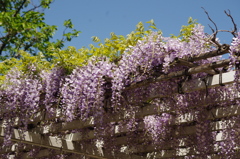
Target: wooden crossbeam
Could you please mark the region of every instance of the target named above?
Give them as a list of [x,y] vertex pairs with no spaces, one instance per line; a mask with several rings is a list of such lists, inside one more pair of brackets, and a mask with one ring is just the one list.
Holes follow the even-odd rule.
[[[196,67],[200,65],[197,64],[180,58],[175,58],[173,62],[172,61],[171,65],[175,66],[175,67],[179,65],[182,66],[186,66],[190,68],[192,67]],[[212,69],[213,70],[207,70],[203,71],[211,75],[217,74],[217,72],[216,71]]]
[[200,54],[194,56],[189,58],[189,56],[186,56],[182,58],[186,60],[189,61],[197,61],[213,57],[221,55],[228,53],[229,53],[229,48],[231,47],[227,44],[223,44],[219,49],[215,50]]
[[[175,150],[177,150],[178,151],[172,151],[171,148],[171,144],[165,143],[163,148],[156,148],[155,146],[147,145],[149,146],[143,145],[141,145],[141,141],[143,142],[146,140],[141,140],[140,138],[139,145],[133,147],[128,150],[130,154],[139,154],[157,152],[155,151],[161,152],[162,150],[162,153],[159,153],[159,157],[163,158],[168,156],[169,157],[184,156],[188,154],[182,153],[178,153],[180,152],[178,150],[181,149],[184,153],[185,149],[187,153],[188,152],[187,149],[191,146],[189,142],[186,141],[186,136],[190,136],[195,134],[196,132],[196,127],[194,126],[184,126],[180,132],[179,134],[175,134],[175,137],[177,137],[179,141],[179,144]],[[215,131],[217,135],[216,136],[214,139],[215,142],[220,142],[225,140],[226,139],[226,135],[224,134],[222,130],[225,129],[227,124],[225,123],[229,123],[229,120],[224,120],[226,121],[222,121],[212,122],[212,131]],[[122,145],[127,145],[127,136],[126,138],[125,136],[120,139]],[[232,123],[231,122],[231,126],[227,128],[234,128],[236,124]],[[218,150],[216,144],[215,143],[214,147],[216,153]],[[196,151],[195,151],[190,152],[196,154]],[[167,156],[165,155],[168,154]],[[124,142],[125,140],[125,144]]]

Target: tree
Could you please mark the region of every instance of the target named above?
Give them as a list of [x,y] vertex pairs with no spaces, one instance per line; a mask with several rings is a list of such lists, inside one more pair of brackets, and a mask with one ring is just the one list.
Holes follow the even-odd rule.
[[[51,58],[51,52],[49,52],[48,48],[62,48],[65,41],[71,41],[72,37],[77,37],[80,32],[72,28],[74,27],[70,19],[64,22],[65,30],[62,38],[52,42],[51,40],[53,37],[54,33],[57,29],[57,26],[53,25],[49,25],[44,22],[44,10],[50,8],[50,4],[52,4],[54,0],[43,0],[39,1],[31,0],[0,0],[0,49],[1,61],[9,57],[19,57],[18,50],[23,50],[28,52],[33,55],[36,55],[39,51],[46,55],[47,58]],[[72,29],[72,31],[65,33],[66,29]]]

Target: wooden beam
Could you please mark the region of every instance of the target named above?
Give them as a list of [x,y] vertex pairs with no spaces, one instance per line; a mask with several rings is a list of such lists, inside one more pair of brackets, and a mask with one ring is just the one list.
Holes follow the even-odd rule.
[[190,67],[195,67],[200,65],[197,64],[192,62],[179,58],[175,58],[173,62],[170,64],[174,66],[176,65],[180,65]]
[[229,48],[231,47],[227,44],[223,44],[219,49],[215,50],[200,54],[194,56],[189,58],[189,56],[186,56],[182,58],[189,61],[198,61],[200,60],[209,58],[221,55],[228,53],[229,53]]

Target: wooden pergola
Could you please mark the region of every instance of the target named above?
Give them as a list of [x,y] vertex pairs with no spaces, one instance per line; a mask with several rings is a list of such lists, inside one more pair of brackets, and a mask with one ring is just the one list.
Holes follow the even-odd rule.
[[[66,121],[46,124],[38,126],[40,121],[53,121],[56,119],[61,117],[61,109],[58,109],[53,117],[49,118],[45,118],[45,112],[39,112],[37,117],[30,124],[33,126],[27,131],[18,130],[19,123],[17,118],[11,139],[15,144],[11,147],[6,148],[0,152],[1,153],[13,152],[11,157],[14,158],[14,152],[19,151],[23,152],[23,158],[41,158],[51,156],[51,150],[55,150],[56,153],[73,154],[72,158],[76,158],[76,156],[92,159],[115,158],[133,159],[146,158],[182,158],[191,154],[195,154],[194,150],[188,148],[188,143],[184,142],[184,138],[180,139],[181,143],[177,149],[171,149],[171,145],[165,145],[163,150],[152,146],[143,146],[140,141],[136,149],[132,149],[128,147],[127,138],[127,126],[123,126],[115,125],[115,133],[114,137],[117,145],[119,145],[121,151],[115,155],[114,154],[110,156],[105,153],[105,148],[101,146],[100,141],[92,142],[88,144],[87,141],[95,139],[95,131],[93,128],[96,122],[91,117],[86,121],[76,120],[69,122]],[[215,87],[231,85],[235,82],[235,69],[228,72],[220,72],[215,70],[218,68],[223,68],[228,67],[231,59],[225,59],[214,63],[210,63],[202,65],[197,65],[192,62],[224,54],[229,52],[229,45],[223,45],[220,49],[202,54],[191,58],[176,58],[173,64],[175,65],[188,66],[189,69],[158,76],[160,77],[133,84],[125,89],[128,90],[143,86],[146,87],[152,83],[188,75],[204,72],[208,74],[205,79],[195,79],[184,82],[181,89],[182,92],[189,92],[197,90],[203,90]],[[217,132],[216,142],[224,140],[221,130],[226,129],[226,123],[230,122],[225,117],[240,115],[240,105],[229,105],[227,111],[221,107],[217,107],[206,111],[207,119],[211,121],[211,131]],[[172,125],[183,125],[180,133],[173,135],[177,135],[180,137],[186,135],[190,136],[196,132],[196,127],[194,123],[194,112],[187,112],[173,120]],[[151,104],[137,103],[136,108],[141,104],[141,106],[135,114],[135,118],[141,119],[146,116],[159,114],[163,113],[163,109],[156,110]],[[124,110],[119,114],[113,115],[109,114],[108,120],[113,123],[117,123],[126,119],[128,112]],[[18,147],[19,143],[24,143],[26,145],[31,145],[39,147],[40,149],[36,156],[31,157],[28,151],[32,146]],[[55,135],[64,132],[84,128],[89,128],[89,132],[83,132],[71,133],[60,136]],[[145,100],[161,98],[156,91],[144,99]],[[4,139],[5,121],[1,121],[0,138]],[[140,132],[144,127],[144,123],[140,122],[138,129]],[[212,153],[212,158],[220,158],[216,153],[218,150]],[[227,99],[218,99],[218,102],[229,100]],[[236,98],[238,98],[240,94],[236,93]],[[184,123],[193,123],[186,125]],[[180,93],[176,91],[175,94]]]

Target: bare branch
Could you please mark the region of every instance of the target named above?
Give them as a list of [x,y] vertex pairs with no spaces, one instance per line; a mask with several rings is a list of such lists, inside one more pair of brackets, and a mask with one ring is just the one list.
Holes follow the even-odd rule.
[[208,24],[209,28],[211,29],[213,33],[215,33],[214,29],[211,27],[212,26]]
[[228,10],[228,13],[226,10],[224,11],[227,16],[230,17],[231,20],[234,26],[234,30],[231,31],[232,34],[235,38],[237,34],[237,26],[231,14],[230,10]]
[[[34,7],[28,10],[23,13],[22,17],[27,13],[31,11],[35,11],[37,9],[41,8],[42,10],[40,11],[44,11],[46,9],[42,7],[44,5],[40,4],[37,5],[32,2],[31,5]],[[55,0],[54,0],[50,3],[49,4],[49,5],[55,2]],[[38,11],[36,12],[41,12],[39,11]]]
[[215,31],[209,24],[209,26],[211,29],[213,33],[213,35],[211,36],[213,36],[211,40],[212,40],[213,44],[214,43],[219,47],[221,47],[221,43],[220,45],[216,40],[216,38],[218,31],[218,29],[216,24],[210,17],[207,11],[202,7],[202,8],[208,17],[209,20],[214,24],[215,28]]
[[42,6],[41,4],[39,5],[35,6],[37,5],[33,5],[34,7],[30,9],[23,13],[22,17],[26,15],[26,13],[31,12],[29,11],[34,11]]
[[25,1],[22,1],[19,7],[16,11],[14,15],[12,16],[16,17],[17,14],[20,13],[20,12],[24,5],[27,1],[28,0],[23,0]]

